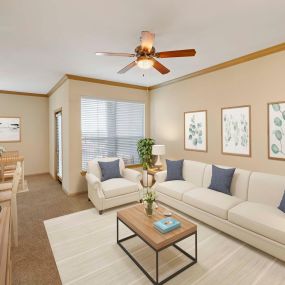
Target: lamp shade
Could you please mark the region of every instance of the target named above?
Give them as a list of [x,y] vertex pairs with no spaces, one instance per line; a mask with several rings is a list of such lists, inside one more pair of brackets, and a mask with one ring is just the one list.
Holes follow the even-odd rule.
[[152,148],[152,154],[155,155],[164,155],[166,150],[165,147],[165,145],[153,145]]

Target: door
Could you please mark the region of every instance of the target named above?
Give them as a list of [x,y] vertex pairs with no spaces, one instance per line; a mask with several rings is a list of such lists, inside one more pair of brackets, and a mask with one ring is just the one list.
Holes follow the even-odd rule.
[[60,110],[55,113],[55,157],[56,175],[56,179],[61,182],[62,182],[63,168],[63,164],[62,145],[62,111]]

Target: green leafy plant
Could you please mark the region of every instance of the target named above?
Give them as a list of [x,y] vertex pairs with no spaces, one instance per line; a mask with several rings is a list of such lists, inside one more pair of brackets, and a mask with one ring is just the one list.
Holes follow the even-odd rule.
[[141,162],[143,166],[143,169],[146,169],[151,165],[152,161],[152,147],[155,143],[154,139],[150,138],[143,138],[145,139],[140,139],[137,143],[137,149],[140,159]]

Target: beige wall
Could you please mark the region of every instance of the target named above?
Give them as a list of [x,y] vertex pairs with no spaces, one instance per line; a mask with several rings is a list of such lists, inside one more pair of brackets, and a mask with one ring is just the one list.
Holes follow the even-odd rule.
[[95,83],[84,82],[82,81],[67,80],[49,99],[50,145],[50,172],[54,177],[54,153],[55,149],[54,128],[54,112],[59,108],[63,108],[63,189],[69,194],[86,191],[87,189],[85,178],[81,176],[81,125],[81,114],[80,110],[81,106],[80,100],[82,96],[90,96],[99,98],[146,102],[146,135],[149,135],[149,96],[146,91],[131,88],[112,86]]
[[69,159],[69,146],[70,142],[69,137],[69,83],[67,80],[63,85],[54,92],[49,98],[49,171],[51,175],[55,178],[56,173],[55,160],[55,112],[61,109],[62,111],[62,131],[63,153],[63,173],[62,184],[63,190],[67,192],[69,188],[69,166],[70,168]]
[[48,128],[48,98],[6,94],[0,94],[0,116],[10,116],[21,117],[21,142],[15,143],[0,143],[0,145],[4,145],[7,150],[19,150],[20,154],[24,155],[25,159],[25,174],[30,175],[28,174],[48,173],[49,169],[48,148],[49,135]]
[[[275,54],[211,73],[182,81],[157,89],[151,91],[151,98],[150,102],[151,110],[151,136],[156,139],[156,143],[165,144],[167,148],[167,158],[177,159],[180,158],[191,159],[206,162],[233,166],[247,169],[285,175],[285,161],[268,160],[267,155],[267,103],[274,101],[285,100],[285,81],[284,76],[285,68],[285,52],[280,52]],[[247,105],[251,105],[252,125],[252,157],[248,158],[221,154],[221,108],[232,106]],[[204,109],[208,110],[208,153],[204,153],[184,150],[184,112],[188,111],[203,110]]]

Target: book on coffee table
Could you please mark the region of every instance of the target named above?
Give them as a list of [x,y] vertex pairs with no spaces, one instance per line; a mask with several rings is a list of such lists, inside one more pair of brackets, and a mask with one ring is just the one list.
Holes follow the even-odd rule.
[[154,227],[162,233],[166,233],[171,231],[175,229],[180,227],[181,225],[181,223],[175,219],[171,217],[167,217],[167,218],[162,219],[158,221],[154,222]]

